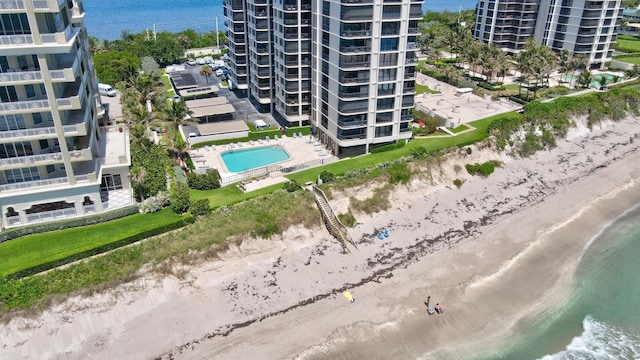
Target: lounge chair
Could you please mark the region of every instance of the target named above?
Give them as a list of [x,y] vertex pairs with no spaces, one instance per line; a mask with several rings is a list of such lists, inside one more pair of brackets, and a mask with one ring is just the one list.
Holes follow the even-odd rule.
[[209,147],[208,145],[204,147],[206,151],[210,151],[211,150],[210,145]]
[[259,139],[258,142],[259,144],[263,144],[263,140],[261,139]]
[[265,141],[268,142],[271,140],[269,136],[265,136]]
[[303,138],[303,136],[302,132],[299,132],[298,135],[299,138]]
[[237,143],[239,147],[243,147],[243,143],[241,142],[239,142]]
[[292,136],[293,138],[297,138],[297,137],[296,133],[293,133]]
[[216,145],[211,145],[211,150],[215,151],[216,149]]
[[250,140],[249,143],[250,145],[254,145],[256,143],[252,140]]
[[234,143],[230,143],[229,145],[231,149],[232,147],[232,150],[235,146],[235,144]]
[[274,135],[274,139],[277,140],[279,140],[279,136],[278,135]]
[[325,150],[322,150],[319,152],[319,156],[325,156],[329,153]]

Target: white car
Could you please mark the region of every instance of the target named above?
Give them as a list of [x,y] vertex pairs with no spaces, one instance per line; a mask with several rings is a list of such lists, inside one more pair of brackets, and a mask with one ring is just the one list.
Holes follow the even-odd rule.
[[197,58],[196,61],[197,64],[200,65],[204,65],[205,63],[205,59],[201,58]]
[[223,70],[219,69],[215,71],[216,75],[217,76],[219,77],[223,75]]
[[196,60],[192,59],[190,59],[187,61],[187,65],[192,66],[196,65]]

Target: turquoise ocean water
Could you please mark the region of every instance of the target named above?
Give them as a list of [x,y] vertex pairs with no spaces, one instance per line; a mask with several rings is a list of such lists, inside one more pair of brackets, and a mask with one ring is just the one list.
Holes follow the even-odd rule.
[[[136,33],[147,30],[152,30],[155,23],[157,32],[165,30],[175,32],[190,28],[200,32],[216,31],[216,17],[218,21],[218,29],[224,32],[224,18],[222,4],[222,0],[183,0],[179,1],[171,0],[84,0],[83,3],[86,11],[85,22],[89,35],[104,39],[114,40],[120,37],[121,31],[126,29]],[[426,0],[423,6],[423,10],[441,11],[445,10],[456,11],[460,8],[465,9],[473,9],[477,5],[477,0],[461,0],[457,1],[437,0]]]
[[637,207],[613,223],[601,234],[587,251],[577,271],[574,286],[568,300],[550,316],[529,322],[524,335],[511,339],[500,349],[478,356],[478,359],[514,359],[571,360],[584,359],[603,360],[608,359],[615,360],[640,359],[640,208]]

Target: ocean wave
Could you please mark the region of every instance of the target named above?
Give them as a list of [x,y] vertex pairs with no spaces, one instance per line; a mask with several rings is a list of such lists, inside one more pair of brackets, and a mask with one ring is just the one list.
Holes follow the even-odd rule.
[[573,338],[570,344],[562,351],[558,353],[542,357],[538,360],[579,360],[587,359],[602,360],[609,359],[613,360],[626,359],[640,359],[640,334],[631,334],[619,328],[595,320],[588,315],[583,321],[583,333],[579,336]]

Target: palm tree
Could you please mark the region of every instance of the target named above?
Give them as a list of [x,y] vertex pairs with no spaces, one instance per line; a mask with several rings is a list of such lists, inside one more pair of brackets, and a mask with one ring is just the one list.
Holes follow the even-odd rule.
[[184,102],[180,101],[172,101],[163,111],[162,116],[162,120],[165,125],[170,128],[174,131],[174,143],[178,137],[178,130],[181,125],[193,124],[198,122],[200,120],[191,117],[192,113],[186,106]]
[[125,83],[125,88],[132,91],[136,102],[139,104],[145,104],[147,100],[151,100],[159,94],[164,93],[164,84],[158,75],[148,74],[141,74],[136,71],[128,77]]
[[144,189],[143,185],[147,174],[146,169],[142,166],[135,166],[131,168],[129,176],[131,181],[135,183],[138,190],[141,201],[144,201]]
[[[588,60],[587,56],[583,53],[578,53],[580,54],[575,54],[572,59],[573,59],[572,66],[574,74],[577,71],[581,71],[586,68],[588,64]],[[573,86],[573,78],[570,85],[571,86]]]
[[609,81],[607,77],[605,75],[601,75],[595,79],[599,86],[599,89],[604,90]]
[[209,65],[205,65],[201,67],[199,72],[201,76],[203,76],[206,80],[208,85],[210,76],[213,74],[213,70]]
[[561,77],[562,81],[566,82],[566,76],[571,69],[572,55],[568,50],[564,49],[558,54],[558,62],[559,70],[562,76]]
[[[507,74],[511,67],[511,64],[509,56],[504,52],[502,51],[501,50],[498,56],[495,60],[496,64],[496,69],[498,73],[499,74],[500,74],[502,78],[501,82],[504,84],[506,74]],[[497,97],[499,98],[500,97],[500,93],[502,86],[500,86]]]
[[[517,70],[520,72],[519,91],[519,97],[521,96],[521,92],[523,84],[526,80],[528,85],[529,72],[530,72],[530,64],[529,62],[530,54],[524,51],[517,54],[515,58]],[[527,85],[527,91],[529,90]]]
[[588,88],[593,79],[591,72],[587,69],[583,67],[582,71],[578,77],[576,81],[580,86],[584,88]]

